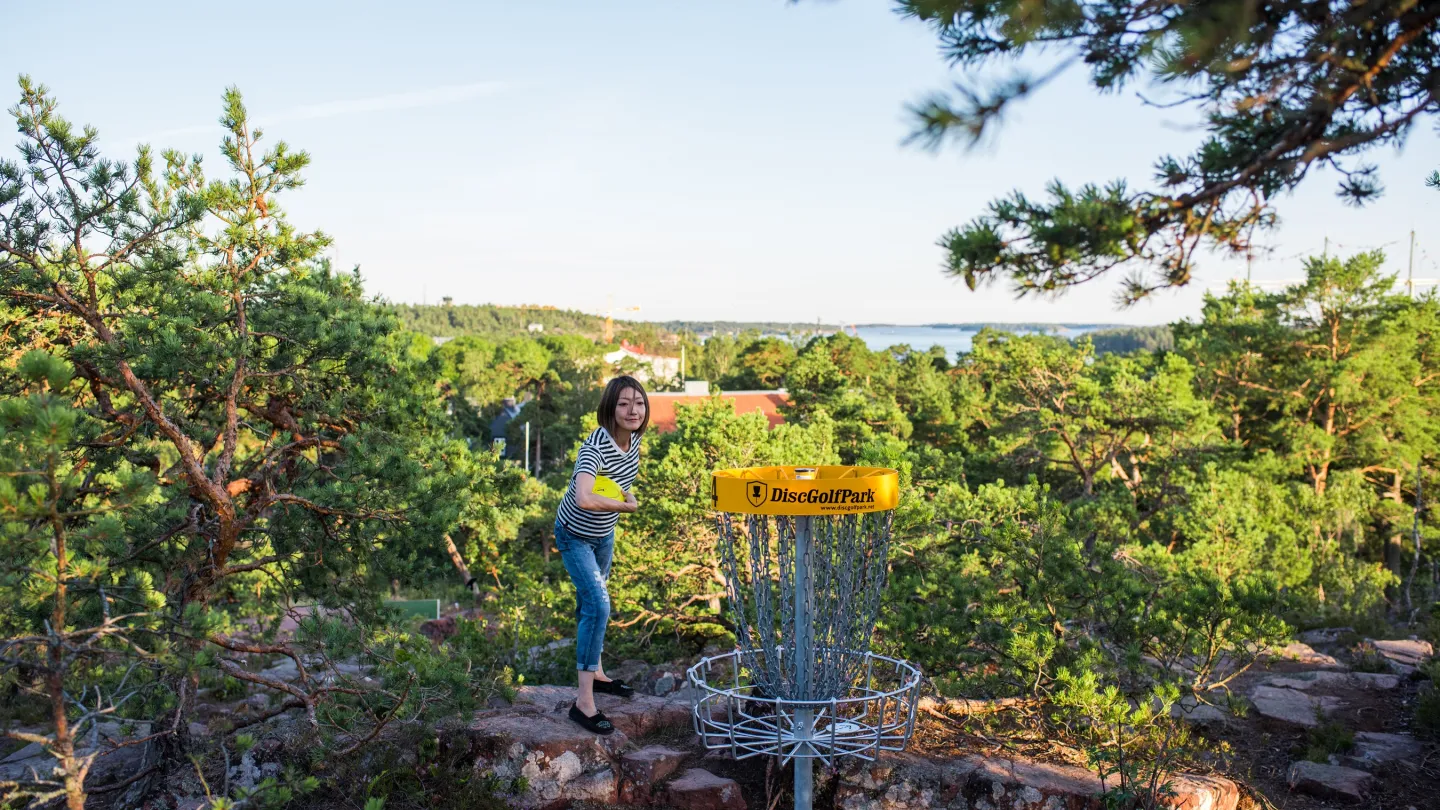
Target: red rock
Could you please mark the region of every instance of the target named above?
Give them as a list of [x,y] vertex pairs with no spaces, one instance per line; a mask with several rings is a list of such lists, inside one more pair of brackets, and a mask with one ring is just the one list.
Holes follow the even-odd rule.
[[[675,770],[684,753],[671,751],[669,757],[658,754],[669,749],[642,749],[625,760],[635,776],[623,775],[617,767],[630,739],[670,727],[689,727],[690,711],[688,702],[638,695],[629,699],[597,694],[597,705],[615,725],[616,732],[606,737],[588,732],[566,716],[577,694],[574,687],[539,685],[520,688],[513,704],[496,706],[479,712],[468,728],[450,734],[446,744],[467,746],[478,770],[492,772],[503,779],[524,778],[525,793],[508,799],[513,806],[533,808],[563,807],[579,800],[611,805],[619,800],[622,790],[648,801],[654,794],[653,785]],[[647,759],[653,759],[650,769],[641,766]]]
[[491,616],[481,610],[472,608],[461,611],[453,615],[422,622],[417,630],[435,643],[441,643],[456,635],[460,628],[460,621],[475,623],[486,637],[492,639],[497,636],[499,629]]
[[1296,661],[1303,664],[1320,667],[1339,669],[1343,669],[1344,665],[1332,656],[1317,652],[1308,644],[1301,642],[1293,642],[1282,647],[1272,649],[1268,652],[1275,657]]
[[1339,627],[1337,628],[1326,628],[1316,629],[1300,633],[1298,637],[1299,641],[1309,644],[1322,644],[1335,643],[1347,635],[1354,635],[1354,630],[1350,627]]
[[1369,773],[1351,768],[1299,760],[1291,766],[1287,780],[1291,789],[1323,798],[1344,799],[1357,802],[1363,801],[1374,783],[1374,778]]
[[[517,690],[514,701],[515,705],[530,705],[541,709],[547,712],[564,711],[576,698],[576,687],[572,686],[536,685],[526,685]],[[606,697],[597,695],[597,699]]]
[[458,625],[454,616],[424,621],[419,626],[418,631],[435,643],[439,643],[455,635],[458,631]]
[[573,801],[597,802],[604,806],[612,806],[619,801],[618,782],[613,771],[608,768],[600,771],[579,776],[564,785],[561,806],[566,806]]
[[643,748],[625,755],[621,763],[622,782],[620,788],[620,799],[622,803],[645,804],[649,802],[662,781],[677,770],[686,756],[685,752],[658,745]]
[[1170,716],[1198,726],[1224,726],[1235,722],[1237,718],[1231,713],[1210,704],[1202,703],[1192,696],[1186,696],[1171,706],[1170,711]]
[[1427,641],[1412,639],[1403,640],[1378,640],[1369,642],[1379,654],[1385,658],[1392,671],[1401,675],[1408,675],[1413,673],[1434,655],[1433,646]]
[[469,733],[477,756],[513,757],[515,745],[522,746],[525,752],[535,751],[553,759],[567,752],[574,752],[585,762],[608,762],[619,755],[629,741],[621,729],[610,735],[598,735],[588,731],[566,718],[534,713],[514,714],[501,714],[480,719],[470,726]]
[[1365,690],[1385,690],[1397,688],[1400,681],[1399,676],[1393,674],[1373,673],[1325,671],[1309,671],[1273,676],[1266,679],[1263,685],[1304,691],[1314,687]]
[[1260,685],[1253,690],[1250,697],[1255,709],[1261,716],[1278,721],[1306,727],[1313,727],[1319,725],[1321,715],[1333,711],[1343,705],[1337,698],[1329,696],[1315,696],[1293,689]]
[[[911,754],[888,755],[877,762],[852,765],[842,773],[836,803],[841,809],[883,807],[893,810],[951,806],[988,807],[1009,810],[1098,810],[1102,805],[1099,793],[1115,784],[1113,779],[1103,783],[1095,772],[1082,767],[1040,762],[1025,759],[973,756],[953,760],[931,759]],[[1235,810],[1239,801],[1239,787],[1224,777],[1179,774],[1169,780],[1175,794],[1161,803],[1172,810]]]
[[627,659],[620,664],[606,668],[606,675],[612,679],[624,680],[632,685],[645,682],[653,667],[641,660],[635,659]]
[[837,806],[846,810],[876,807],[898,810],[938,807],[967,806],[965,800],[955,801],[967,786],[978,767],[972,759],[942,760],[930,759],[914,753],[899,752],[887,754],[875,762],[851,762],[841,772],[837,795]]
[[1407,734],[1368,732],[1356,732],[1354,749],[1338,757],[1339,764],[1360,769],[1371,770],[1379,766],[1402,760],[1419,760],[1424,754],[1424,745],[1412,736]]
[[1182,774],[1171,777],[1170,786],[1175,794],[1161,799],[1160,804],[1172,810],[1234,810],[1238,807],[1240,795],[1238,786],[1232,781],[1223,777],[1191,774]]
[[618,798],[618,782],[612,765],[629,742],[621,730],[607,736],[592,734],[564,717],[540,712],[533,707],[512,707],[502,710],[485,712],[463,732],[478,771],[491,773],[505,780],[523,778],[524,792],[509,798],[509,805],[525,808],[559,808],[579,800],[613,804]]
[[679,778],[669,784],[666,790],[666,801],[675,807],[687,810],[745,810],[746,805],[739,786],[734,780],[720,777],[702,769],[689,769]]
[[1068,810],[1087,810],[1095,803],[1096,795],[1110,785],[1110,780],[1102,781],[1094,772],[1081,767],[1015,759],[967,757],[976,767],[965,789],[966,798],[974,805],[976,799],[989,798],[994,805],[1021,810],[1064,807]]
[[[635,739],[665,729],[686,727],[691,724],[691,709],[688,701],[637,694],[630,698],[601,694],[596,696],[596,705],[612,722],[618,730]],[[576,698],[576,687],[541,685],[522,687],[518,692],[514,703],[532,706],[545,712],[563,715]]]
[[626,778],[641,783],[652,784],[662,781],[677,769],[687,753],[662,746],[648,746],[639,750],[626,754],[622,761],[622,772]]

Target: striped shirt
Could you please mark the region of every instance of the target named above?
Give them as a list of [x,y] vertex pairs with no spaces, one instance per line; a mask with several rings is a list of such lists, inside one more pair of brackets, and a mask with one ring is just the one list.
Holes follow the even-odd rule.
[[614,481],[625,493],[629,492],[638,473],[640,437],[632,435],[629,452],[622,451],[605,428],[599,427],[581,443],[570,482],[558,510],[558,519],[573,534],[593,538],[605,537],[614,529],[620,513],[589,511],[580,508],[575,496],[576,476],[584,472],[596,476],[603,475]]

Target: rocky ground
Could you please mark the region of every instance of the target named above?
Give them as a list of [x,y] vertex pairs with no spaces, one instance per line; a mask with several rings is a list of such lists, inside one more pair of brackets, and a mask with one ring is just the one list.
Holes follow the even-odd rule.
[[[1231,755],[1218,772],[1177,775],[1170,806],[1184,810],[1223,810],[1264,806],[1293,810],[1345,806],[1426,810],[1440,805],[1440,750],[1408,728],[1418,691],[1432,687],[1417,672],[1434,653],[1428,643],[1416,640],[1368,641],[1341,629],[1312,633],[1273,654],[1233,683],[1234,697],[1219,706],[1193,703],[1176,710],[1204,736],[1228,745]],[[657,694],[626,701],[602,696],[601,707],[625,734],[598,742],[563,718],[573,693],[569,688],[529,687],[515,704],[478,720],[467,731],[478,767],[524,776],[525,789],[509,798],[518,807],[645,805],[704,808],[767,807],[790,777],[756,760],[735,761],[726,751],[699,751],[689,725],[689,698],[679,670],[628,662],[614,673]],[[1075,764],[1023,757],[956,739],[949,728],[932,723],[908,752],[868,764],[851,764],[834,775],[820,771],[819,805],[848,809],[902,810],[939,807],[972,810],[1048,810],[1098,807],[1099,776]],[[1335,752],[1316,751],[1329,743]]]
[[[1324,807],[1440,808],[1440,751],[1407,727],[1420,689],[1432,687],[1416,673],[1433,654],[1428,643],[1412,640],[1366,642],[1343,630],[1307,634],[1231,684],[1236,698],[1213,705],[1192,703],[1176,709],[1203,735],[1232,751],[1212,772],[1176,775],[1171,806],[1180,810],[1226,810],[1261,807],[1307,810]],[[704,810],[766,808],[785,791],[790,774],[761,758],[735,760],[728,751],[702,751],[691,727],[691,694],[680,669],[627,662],[610,673],[636,684],[643,693],[627,700],[600,695],[599,704],[619,730],[607,738],[589,734],[565,718],[573,687],[524,686],[513,703],[499,703],[441,731],[438,741],[445,761],[483,776],[501,804],[518,808],[671,807]],[[1070,810],[1099,807],[1100,778],[1062,756],[1027,757],[955,731],[956,723],[938,718],[951,707],[931,701],[912,749],[873,763],[851,763],[836,773],[817,768],[818,806],[858,810],[960,808],[970,810]],[[263,741],[243,757],[235,757],[222,777],[237,785],[252,785],[278,772],[287,756],[286,727],[299,728],[299,718],[283,715],[253,728]],[[206,700],[190,732],[201,740],[234,720],[266,712],[269,702],[262,694],[228,700]],[[101,758],[90,782],[96,788],[119,785],[140,767],[141,746],[125,746]],[[155,810],[192,810],[206,806],[199,779],[181,779],[169,786],[170,797],[147,805]],[[36,747],[1,752],[0,780],[54,765]],[[89,743],[108,751],[115,743],[142,738],[149,729],[115,723],[102,727]],[[119,790],[100,794],[95,806],[124,806]],[[294,679],[293,661],[265,670],[270,677]],[[358,770],[379,772],[381,766],[361,763]]]
[[[1287,810],[1340,806],[1387,808],[1440,808],[1440,748],[1419,736],[1411,725],[1418,694],[1434,685],[1418,677],[1418,669],[1434,655],[1430,643],[1416,640],[1367,641],[1344,628],[1309,632],[1233,683],[1234,707],[1186,706],[1186,717],[1211,739],[1229,744],[1234,753],[1231,774],[1243,780],[1262,800]],[[1355,671],[1357,666],[1385,671]]]
[[[627,700],[602,695],[597,702],[619,730],[606,738],[588,734],[564,717],[573,696],[572,688],[541,686],[523,688],[515,704],[483,713],[467,729],[450,737],[449,745],[464,746],[479,768],[489,770],[517,787],[509,799],[514,807],[663,806],[701,810],[734,810],[767,807],[765,764],[757,760],[737,761],[726,751],[699,751],[690,730],[690,701],[685,695],[638,696]],[[1094,774],[1082,768],[1018,758],[975,754],[957,757],[933,757],[911,753],[845,769],[833,780],[820,775],[821,794],[838,808],[902,810],[939,807],[972,810],[1056,810],[1091,807],[1100,782]],[[1219,776],[1190,775],[1177,778],[1175,807],[1185,810],[1223,810],[1236,807],[1240,792],[1234,782]],[[786,780],[771,771],[769,781],[773,789]]]

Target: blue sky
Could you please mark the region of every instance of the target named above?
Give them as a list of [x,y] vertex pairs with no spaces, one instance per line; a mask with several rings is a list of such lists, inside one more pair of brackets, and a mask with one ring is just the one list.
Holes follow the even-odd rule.
[[[294,222],[332,234],[341,264],[360,264],[368,289],[393,301],[543,303],[599,313],[607,304],[642,307],[638,317],[918,323],[993,320],[1164,322],[1196,314],[1204,288],[1245,272],[1244,264],[1204,256],[1194,285],[1124,311],[1113,307],[1113,281],[1104,280],[1052,300],[1016,299],[1003,285],[972,293],[940,273],[937,238],[1013,188],[1037,195],[1054,176],[1074,184],[1125,177],[1146,186],[1157,154],[1184,151],[1199,138],[1190,113],[1145,107],[1132,92],[1103,96],[1089,90],[1081,73],[1064,76],[1018,110],[985,149],[931,153],[901,144],[909,129],[903,106],[953,80],[925,27],[895,15],[884,0],[784,3],[779,0],[722,0],[674,2],[276,3],[243,4],[46,2],[11,5],[5,13],[12,34],[0,56],[0,76],[27,73],[53,90],[70,120],[96,125],[108,154],[128,153],[138,141],[204,154],[218,173],[220,91],[236,83],[266,133],[312,153],[307,185],[285,204]],[[1423,176],[1440,165],[1440,141],[1432,122],[1413,132],[1404,150],[1375,155],[1388,190],[1383,200],[1357,212],[1334,198],[1334,175],[1317,174],[1279,206],[1283,226],[1266,240],[1273,253],[1254,262],[1256,279],[1292,279],[1307,252],[1386,246],[1393,271],[1404,273],[1410,229],[1418,230],[1417,276],[1440,277],[1440,192],[1424,188]]]

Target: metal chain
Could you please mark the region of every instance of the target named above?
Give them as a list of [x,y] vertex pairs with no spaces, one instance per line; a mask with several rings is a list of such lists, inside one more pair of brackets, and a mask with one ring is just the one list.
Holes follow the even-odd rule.
[[[876,621],[888,571],[886,566],[893,522],[891,512],[812,517],[809,567],[812,585],[812,636],[807,639],[795,639],[796,518],[749,515],[743,521],[725,512],[719,515],[720,549],[741,660],[750,680],[771,696],[789,699],[827,699],[841,696],[857,683]],[[796,695],[798,649],[813,660],[810,695]]]

